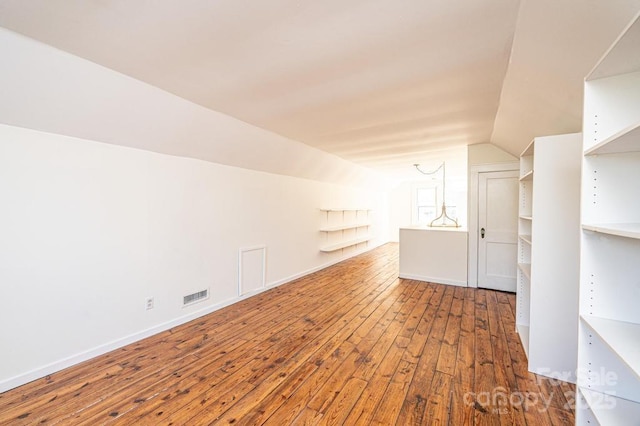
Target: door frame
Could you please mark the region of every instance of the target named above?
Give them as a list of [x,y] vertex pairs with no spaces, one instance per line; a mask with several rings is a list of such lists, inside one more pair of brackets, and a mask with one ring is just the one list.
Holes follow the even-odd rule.
[[489,172],[512,171],[519,171],[520,167],[519,162],[506,162],[502,163],[474,165],[469,167],[469,178],[468,223],[468,287],[478,288],[478,240],[479,198],[479,174]]

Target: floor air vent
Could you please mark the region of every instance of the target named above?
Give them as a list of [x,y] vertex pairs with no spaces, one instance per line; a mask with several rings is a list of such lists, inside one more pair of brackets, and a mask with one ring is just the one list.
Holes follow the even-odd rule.
[[187,295],[183,297],[183,306],[189,305],[208,298],[208,289],[206,289],[195,293]]

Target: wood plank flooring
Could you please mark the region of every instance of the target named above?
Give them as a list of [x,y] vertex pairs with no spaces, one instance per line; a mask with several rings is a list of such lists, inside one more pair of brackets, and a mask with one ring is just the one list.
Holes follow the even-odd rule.
[[249,425],[347,425],[412,425],[424,424],[463,425],[557,425],[574,423],[572,385],[527,373],[526,360],[514,327],[515,295],[498,292],[433,284],[398,279],[398,244],[389,244],[285,285],[270,290],[189,323],[15,389],[0,395],[0,424],[121,425],[197,425],[220,424]]

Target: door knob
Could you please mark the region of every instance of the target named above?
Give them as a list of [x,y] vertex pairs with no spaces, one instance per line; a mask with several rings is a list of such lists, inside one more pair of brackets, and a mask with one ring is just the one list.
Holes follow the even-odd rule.
[[481,238],[483,238],[484,240],[485,234],[485,228],[481,228],[480,232],[481,234]]

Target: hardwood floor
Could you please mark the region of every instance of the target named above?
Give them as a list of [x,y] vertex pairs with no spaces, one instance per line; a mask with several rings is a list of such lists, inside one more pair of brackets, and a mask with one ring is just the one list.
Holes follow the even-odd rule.
[[526,360],[514,326],[515,297],[511,294],[398,279],[398,245],[390,244],[223,309],[189,323],[15,389],[0,395],[0,424],[146,425],[225,424],[245,425],[328,424],[377,424],[388,425],[437,424],[546,425],[573,424],[573,385],[532,375],[526,371]]

